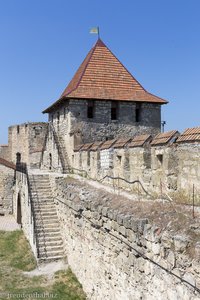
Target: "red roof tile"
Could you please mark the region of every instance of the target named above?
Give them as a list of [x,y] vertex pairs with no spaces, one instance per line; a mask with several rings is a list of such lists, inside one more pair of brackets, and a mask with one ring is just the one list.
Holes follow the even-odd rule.
[[5,166],[9,168],[11,168],[15,170],[16,168],[15,164],[6,160],[2,158],[0,158],[0,164]]
[[108,140],[106,141],[101,145],[100,150],[105,150],[110,148],[115,144],[116,140],[117,139],[111,139],[113,140]]
[[194,142],[198,141],[199,143],[200,139],[200,127],[195,127],[197,128],[189,128],[184,131],[179,137],[176,142]]
[[168,102],[146,91],[141,85],[122,64],[100,39],[99,39],[95,45],[90,51],[70,82],[62,94],[59,100],[42,112],[45,113],[49,112],[53,109],[67,98],[90,99],[115,100],[124,101],[132,101],[147,102],[163,104]]
[[130,138],[120,138],[119,140],[118,138],[113,147],[116,148],[122,148],[132,139]]
[[83,144],[78,144],[80,145],[76,145],[74,148],[74,152],[76,152],[80,150],[81,150],[81,148],[85,145]]
[[137,147],[141,147],[146,143],[152,140],[152,136],[147,134],[146,135],[142,135],[134,137],[131,142],[128,146],[130,147],[128,148]]
[[82,151],[86,151],[90,149],[92,147],[93,143],[86,143],[85,145],[84,143],[80,150]]
[[163,133],[161,133],[155,136],[155,137],[151,143],[152,146],[161,145],[166,144],[171,141],[171,140],[179,135],[179,132],[175,130],[171,131],[170,131]]
[[94,151],[98,150],[98,148],[105,142],[101,141],[98,141],[94,142],[94,143],[90,149],[90,151]]

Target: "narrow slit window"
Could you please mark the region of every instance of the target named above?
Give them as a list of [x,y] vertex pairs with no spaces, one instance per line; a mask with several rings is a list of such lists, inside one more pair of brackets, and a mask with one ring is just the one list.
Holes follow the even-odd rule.
[[140,122],[141,120],[141,105],[140,104],[136,104],[135,113],[135,120],[136,122]]
[[90,119],[94,118],[94,101],[88,101],[87,112],[87,117]]
[[61,113],[57,112],[57,120],[58,124],[60,120],[60,114]]
[[111,104],[111,120],[117,120],[118,118],[118,103],[114,101],[112,101]]

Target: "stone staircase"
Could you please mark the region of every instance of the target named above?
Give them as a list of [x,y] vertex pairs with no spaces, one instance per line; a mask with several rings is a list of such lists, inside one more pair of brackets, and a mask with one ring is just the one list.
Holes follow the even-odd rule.
[[59,260],[64,258],[64,254],[63,243],[60,231],[59,222],[57,214],[55,205],[53,199],[49,179],[49,175],[29,175],[29,183],[32,200],[34,216],[35,220],[35,233],[37,242],[38,254],[38,262],[47,262]]

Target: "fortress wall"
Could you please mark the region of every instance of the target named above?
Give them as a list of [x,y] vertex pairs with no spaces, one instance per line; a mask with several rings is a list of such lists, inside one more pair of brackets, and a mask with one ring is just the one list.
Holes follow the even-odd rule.
[[87,100],[74,100],[74,99],[70,101],[69,106],[71,122],[71,126],[75,132],[79,131],[81,134],[83,143],[92,142],[92,141],[110,139],[125,136],[132,137],[136,134],[147,133],[154,135],[158,134],[160,131],[160,105],[153,104],[149,103],[145,103],[141,104],[141,122],[135,122],[135,103],[125,102],[119,102],[118,116],[118,120],[111,120],[111,101],[95,101],[94,118],[90,119],[87,118]]
[[0,164],[0,212],[6,214],[12,214],[13,210],[13,192],[14,178],[15,170],[12,169]]
[[[169,224],[173,224],[172,216],[168,221],[164,219],[171,210],[171,205],[158,204],[157,210],[152,202],[146,203],[123,199],[102,190],[95,189],[81,181],[70,179],[56,178],[54,185],[54,194],[67,256],[69,264],[90,299],[107,299],[112,300],[131,299],[135,300],[144,299],[152,300],[169,299],[191,299],[195,300],[199,299],[199,293],[191,286],[200,287],[200,263],[200,250],[197,237],[192,239],[185,233],[180,233],[180,226],[183,230],[185,227],[181,225],[174,228],[166,227],[165,222],[172,220]],[[164,214],[161,220],[156,215],[154,220],[150,217],[156,211]],[[178,214],[174,211],[173,216],[176,220],[175,225],[180,222],[176,218],[181,215],[180,208]],[[165,212],[168,206],[169,211]]]
[[177,165],[178,170],[178,174],[182,173],[182,176],[178,176],[178,184],[181,189],[184,189],[185,185],[188,185],[189,190],[190,188],[190,194],[192,189],[192,185],[194,184],[196,188],[200,188],[200,143],[188,143],[183,144],[180,144],[178,148],[178,167]]
[[24,233],[30,244],[35,257],[37,257],[36,242],[34,232],[34,228],[33,217],[31,213],[31,208],[30,197],[28,189],[27,177],[26,174],[17,171],[16,174],[16,183],[13,198],[13,213],[15,217],[16,220],[18,220],[18,215],[21,214],[22,218],[21,217],[21,222],[23,225],[23,229]]
[[14,163],[16,163],[16,154],[19,153],[21,154],[21,161],[29,163],[29,154],[28,156],[29,150],[28,130],[28,125],[26,124],[21,124],[23,125],[10,126],[9,129],[9,145],[11,160]]
[[[80,169],[85,170],[92,179],[101,179],[106,176],[119,177],[129,181],[139,180],[147,191],[153,196],[157,197],[168,196],[183,202],[192,203],[193,184],[194,184],[195,196],[195,203],[200,205],[200,158],[199,143],[185,143],[178,144],[174,143],[169,145],[159,146],[155,146],[115,149],[111,148],[107,150],[89,151],[91,150],[85,151],[74,152],[74,167]],[[145,194],[141,187],[135,184],[131,185],[121,180],[112,180],[106,177],[103,182],[129,190],[134,190],[145,196]]]
[[41,122],[35,122],[33,123],[27,123],[19,125],[11,126],[9,128],[9,144],[10,158],[13,163],[16,163],[16,154],[19,153],[21,154],[21,162],[25,162],[29,165],[36,166],[34,167],[39,167],[40,158],[39,160],[37,155],[32,155],[30,154],[38,152],[42,153],[42,150],[44,146],[44,142],[47,130],[47,123]]
[[0,145],[0,158],[2,158],[9,161],[10,159],[9,149],[8,145]]
[[52,131],[49,130],[46,142],[45,150],[43,151],[41,165],[41,169],[56,172],[54,171],[62,172],[62,168],[61,163],[59,157],[57,145],[56,145]]

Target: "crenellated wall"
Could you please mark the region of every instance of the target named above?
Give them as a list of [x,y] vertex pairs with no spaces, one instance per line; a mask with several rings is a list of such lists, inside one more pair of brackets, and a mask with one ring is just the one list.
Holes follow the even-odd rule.
[[19,125],[10,126],[9,129],[9,156],[10,154],[9,160],[16,164],[17,157],[17,153],[19,154],[19,158],[21,162],[27,163],[27,165],[33,168],[39,168],[41,157],[42,152],[45,145],[45,136],[46,138],[48,124],[43,122],[35,122],[33,123],[26,123]]
[[[139,147],[130,147],[126,146],[122,148],[116,148],[112,147],[105,150],[98,149],[97,151],[89,150],[82,150],[74,152],[74,173],[77,169],[86,171],[89,177],[100,180],[107,175],[113,177],[120,177],[126,180],[112,180],[108,178],[103,179],[105,183],[114,184],[120,187],[128,190],[137,189],[138,193],[138,187],[129,184],[125,181],[132,181],[139,180],[152,197],[168,196],[185,203],[192,203],[193,191],[193,184],[194,186],[194,195],[196,204],[200,204],[200,142],[195,142],[191,143],[175,143],[153,146],[149,144],[147,146]],[[139,185],[139,192],[145,197],[145,193]]]
[[173,299],[198,300],[200,293],[200,252],[198,222],[198,218],[191,223],[190,212],[182,207],[173,207],[167,203],[151,201],[147,202],[131,200],[110,193],[102,189],[89,186],[84,180],[75,180],[71,178],[64,179],[51,177],[52,187],[54,195],[67,257],[70,266],[85,290],[89,299],[104,299],[113,300],[130,299],[134,300],[145,299],[151,300],[162,299],[169,300]]

